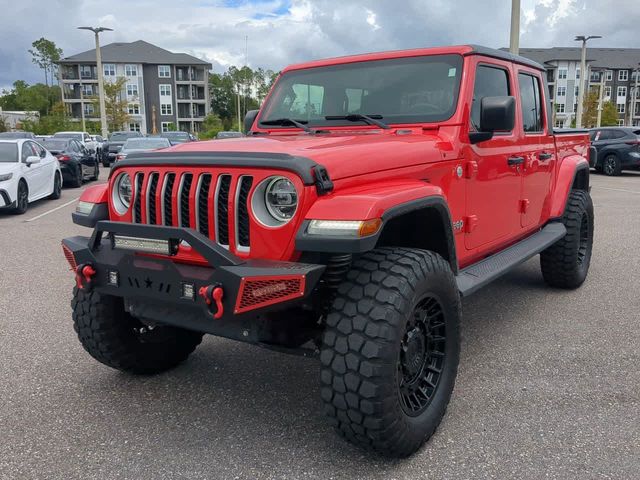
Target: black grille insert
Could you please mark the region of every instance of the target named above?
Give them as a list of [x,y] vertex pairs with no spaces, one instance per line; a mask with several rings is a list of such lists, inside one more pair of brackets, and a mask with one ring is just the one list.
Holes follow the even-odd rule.
[[147,213],[148,215],[148,223],[153,224],[157,224],[157,216],[156,195],[159,177],[159,173],[152,173],[151,176],[147,194],[149,209]]
[[253,177],[247,176],[242,176],[240,182],[238,196],[238,203],[237,207],[238,223],[237,227],[238,231],[238,244],[243,247],[250,247],[250,223],[248,209],[248,200],[249,194],[253,181]]
[[197,199],[198,203],[198,225],[200,233],[208,237],[209,235],[209,206],[208,199],[211,183],[212,176],[209,174],[203,174],[200,178],[200,186]]
[[172,192],[175,180],[176,173],[170,173],[166,176],[163,199],[164,207],[164,226],[171,226],[173,223],[173,219]]
[[180,226],[189,228],[190,224],[190,214],[189,195],[192,182],[193,178],[192,174],[187,173],[183,175],[183,181],[181,190],[180,195]]
[[228,203],[231,180],[231,175],[226,174],[219,176],[219,182],[217,196],[217,240],[220,245],[229,245]]
[[142,219],[141,211],[142,197],[142,188],[144,177],[144,173],[137,173],[135,176],[135,189],[134,210],[134,214],[133,223],[141,223]]

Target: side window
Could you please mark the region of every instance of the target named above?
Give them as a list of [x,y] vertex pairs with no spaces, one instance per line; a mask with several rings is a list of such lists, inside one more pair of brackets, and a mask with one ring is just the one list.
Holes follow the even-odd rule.
[[36,155],[32,147],[32,142],[25,142],[22,147],[21,160],[24,164],[29,156],[33,156]]
[[601,130],[599,135],[598,140],[610,140],[612,137],[611,133],[613,132],[610,130]]
[[535,76],[523,73],[519,73],[518,80],[520,91],[523,130],[530,133],[535,132],[542,132],[543,128],[543,123],[541,103],[540,88],[538,80]]
[[626,135],[624,131],[618,130],[614,130],[612,131],[611,132],[611,138],[614,139],[620,139],[626,137]]
[[479,65],[476,71],[476,75],[474,87],[473,102],[471,112],[471,119],[474,127],[479,130],[480,124],[480,115],[481,101],[484,97],[507,96],[510,94],[508,75],[507,71],[498,67],[492,67],[484,65]]
[[32,147],[36,153],[40,158],[44,158],[46,156],[46,152],[45,151],[40,145],[36,143],[32,143]]

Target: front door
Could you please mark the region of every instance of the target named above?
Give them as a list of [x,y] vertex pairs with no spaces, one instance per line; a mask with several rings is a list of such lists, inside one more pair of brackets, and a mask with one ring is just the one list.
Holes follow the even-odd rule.
[[[471,145],[470,165],[467,165],[468,186],[467,191],[465,227],[465,248],[474,249],[511,237],[520,230],[520,226],[518,210],[521,186],[519,165],[513,161],[519,154],[518,137],[515,129],[510,132],[497,132],[490,140]],[[509,65],[496,62],[496,64],[481,63],[477,65],[474,87],[474,93],[471,114],[472,128],[478,129],[480,125],[480,105],[483,97],[505,96],[514,95]]]
[[520,94],[520,114],[521,121],[519,127],[521,138],[521,151],[520,155],[524,160],[521,168],[522,192],[520,200],[520,213],[521,227],[526,229],[531,227],[540,225],[548,218],[551,200],[550,189],[551,178],[556,165],[555,144],[546,121],[546,114],[542,99],[542,85],[539,73],[520,71],[518,75],[518,79]]

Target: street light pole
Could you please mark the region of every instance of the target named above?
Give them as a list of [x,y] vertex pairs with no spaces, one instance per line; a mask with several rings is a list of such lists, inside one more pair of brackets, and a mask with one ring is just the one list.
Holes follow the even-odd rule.
[[519,54],[519,41],[520,19],[520,0],[512,0],[511,20],[510,41],[510,53],[517,55]]
[[576,128],[582,128],[582,120],[585,84],[586,70],[586,49],[587,41],[591,39],[602,38],[601,36],[576,36],[575,41],[582,41],[581,60],[581,65],[578,96],[578,103],[576,115]]
[[99,39],[99,33],[106,31],[113,31],[113,29],[105,27],[78,27],[78,29],[87,30],[94,32],[95,38],[96,57],[98,81],[99,99],[101,126],[101,133],[103,138],[107,138],[108,134],[108,130],[106,118],[105,99],[104,93],[103,74],[101,55]]
[[600,128],[601,124],[603,106],[603,97],[604,93],[605,83],[606,70],[602,70],[601,73],[599,88],[599,95],[597,115],[597,122],[596,127]]

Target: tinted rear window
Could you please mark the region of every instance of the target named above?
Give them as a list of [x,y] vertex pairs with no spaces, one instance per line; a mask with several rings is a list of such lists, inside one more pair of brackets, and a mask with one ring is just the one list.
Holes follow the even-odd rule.
[[141,137],[141,134],[137,132],[114,132],[109,136],[109,140],[114,141],[124,141],[128,139],[129,138],[134,138]]
[[54,138],[62,138],[75,139],[81,141],[82,141],[84,137],[82,134],[66,133],[56,133],[55,135],[54,133]]
[[46,149],[51,150],[59,150],[57,151],[63,150],[66,148],[68,141],[66,140],[47,140],[42,142],[42,144]]
[[18,161],[18,151],[17,144],[13,143],[0,143],[0,163],[13,163]]

